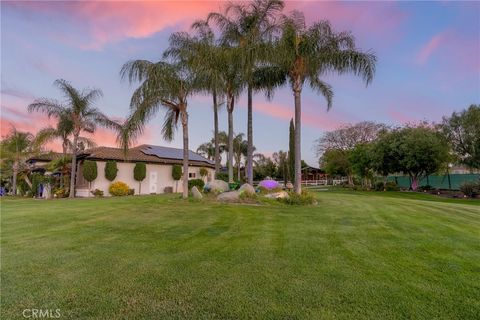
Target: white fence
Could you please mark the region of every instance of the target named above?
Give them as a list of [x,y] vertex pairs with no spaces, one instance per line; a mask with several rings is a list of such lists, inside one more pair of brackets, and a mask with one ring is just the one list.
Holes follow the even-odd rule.
[[[334,186],[343,184],[348,182],[347,178],[344,178],[340,179],[332,179],[312,180],[303,180],[300,185],[307,186],[323,186],[332,185]],[[282,188],[285,187],[283,181],[277,181]],[[258,186],[258,185],[260,181],[254,181],[254,186]]]

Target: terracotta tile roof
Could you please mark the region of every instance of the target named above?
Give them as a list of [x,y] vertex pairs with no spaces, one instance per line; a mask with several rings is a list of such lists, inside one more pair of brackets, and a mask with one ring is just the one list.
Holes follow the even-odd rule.
[[[33,156],[28,159],[27,162],[44,161],[49,161],[47,162],[61,158],[63,155],[62,153],[52,152],[47,152],[49,153],[45,153]],[[70,156],[70,154],[67,155]]]
[[[174,164],[182,164],[183,158],[177,155],[182,154],[177,151],[182,149],[168,148],[176,151],[176,152],[166,154],[166,156],[159,156],[145,153],[144,150],[146,150],[150,147],[155,147],[157,146],[141,145],[128,150],[126,157],[125,156],[122,149],[110,147],[97,147],[86,150],[80,153],[78,157],[80,158],[96,160],[111,160],[131,162],[144,162],[151,163]],[[190,151],[190,156],[192,153],[195,155],[194,160],[190,160],[190,165],[197,166],[201,166],[214,167],[214,163],[211,161],[199,155]]]

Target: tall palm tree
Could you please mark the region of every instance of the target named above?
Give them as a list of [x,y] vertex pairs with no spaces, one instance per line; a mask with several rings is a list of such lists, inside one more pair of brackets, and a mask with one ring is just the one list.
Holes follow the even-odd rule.
[[327,109],[332,108],[333,90],[329,84],[321,80],[321,77],[328,73],[335,72],[342,74],[348,72],[361,76],[367,85],[372,81],[375,70],[376,56],[370,52],[364,52],[356,48],[354,37],[348,32],[335,32],[328,21],[318,22],[307,28],[303,14],[296,11],[289,16],[283,17],[282,34],[276,42],[276,46],[274,60],[285,73],[294,95],[295,111],[295,158],[294,174],[295,180],[294,191],[301,194],[301,93],[306,80],[311,88],[324,96],[327,101]]
[[18,131],[13,125],[9,134],[1,141],[0,145],[1,163],[9,162],[12,166],[12,191],[13,195],[17,195],[17,179],[22,166],[30,156],[40,153],[41,151],[42,140],[37,138],[36,136],[28,132]]
[[[247,104],[248,108],[247,125],[247,137],[248,145],[246,174],[247,172],[247,182],[253,184],[253,91],[256,89],[264,89],[255,84],[256,79],[255,71],[260,60],[264,61],[272,47],[268,45],[272,37],[279,26],[277,19],[284,7],[284,2],[281,0],[256,0],[247,4],[231,3],[227,4],[223,13],[214,12],[209,14],[207,21],[213,20],[218,26],[222,33],[222,41],[231,45],[236,46],[243,52],[240,56],[242,68],[241,67],[242,74],[247,85]],[[264,75],[264,80],[269,80]]]
[[218,173],[220,169],[220,147],[218,138],[219,128],[218,112],[223,103],[223,93],[224,81],[221,75],[221,71],[218,67],[220,56],[220,49],[216,42],[215,35],[206,21],[198,20],[192,24],[193,35],[183,32],[178,32],[173,34],[170,39],[170,48],[164,53],[167,57],[171,56],[176,58],[181,57],[198,76],[203,78],[203,86],[202,90],[212,95],[214,119],[214,130],[215,172]]
[[37,111],[45,113],[49,118],[53,117],[60,120],[64,117],[70,119],[72,127],[72,163],[70,185],[69,197],[75,197],[75,186],[77,170],[77,157],[80,138],[82,132],[94,133],[98,126],[110,127],[112,123],[99,109],[93,107],[94,102],[103,95],[101,89],[87,89],[80,91],[72,86],[67,80],[59,79],[53,83],[61,90],[64,95],[65,101],[62,103],[52,99],[43,98],[37,99],[31,104],[28,107],[29,112]]
[[[188,102],[188,98],[193,94],[198,91],[200,87],[200,78],[195,75],[181,59],[172,63],[161,61],[155,63],[145,60],[136,60],[127,62],[122,68],[120,74],[122,79],[128,79],[129,83],[137,82],[141,82],[140,86],[135,90],[131,100],[131,107],[132,111],[127,124],[128,130],[127,134],[122,137],[123,140],[132,140],[142,133],[146,122],[152,118],[158,111],[160,107],[166,108],[165,120],[162,129],[163,137],[167,140],[172,140],[179,120],[181,121],[183,136],[183,198],[188,198],[188,171],[189,157],[188,114],[187,110]],[[123,145],[128,145],[128,142],[124,142]]]

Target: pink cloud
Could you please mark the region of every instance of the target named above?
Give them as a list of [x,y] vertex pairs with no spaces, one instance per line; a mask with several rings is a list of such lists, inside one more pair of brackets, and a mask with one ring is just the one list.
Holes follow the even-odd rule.
[[[312,128],[326,130],[331,130],[336,128],[344,122],[336,117],[333,113],[325,113],[324,117],[306,111],[302,111],[302,124],[308,126]],[[293,107],[288,107],[281,105],[277,104],[259,103],[254,104],[254,112],[261,113],[275,118],[283,120],[288,121],[294,117],[294,111]]]
[[84,1],[78,2],[61,1],[53,3],[47,2],[23,2],[8,4],[24,12],[53,16],[58,18],[67,17],[69,22],[81,27],[83,32],[86,27],[88,41],[81,43],[72,40],[70,34],[55,30],[54,36],[57,40],[89,50],[98,50],[108,43],[115,42],[128,38],[141,38],[150,36],[166,28],[179,25],[187,27],[196,19],[205,17],[207,13],[219,9],[219,2],[213,1],[135,1],[130,2],[110,1]]
[[421,65],[425,64],[430,57],[440,46],[446,39],[447,37],[446,33],[442,32],[438,34],[437,34],[430,39],[420,50],[416,58],[416,62]]
[[[53,18],[58,20],[68,17],[68,22],[63,22],[80,28],[82,34],[88,38],[79,42],[78,36],[73,40],[69,32],[53,29],[51,35],[59,41],[65,43],[89,50],[97,50],[102,48],[107,44],[130,38],[141,38],[148,37],[169,27],[178,27],[187,29],[194,20],[205,18],[209,12],[221,10],[225,2],[221,1],[137,1],[133,2],[107,1],[81,1],[77,2],[59,1],[54,3],[40,2],[23,2],[9,3],[8,5],[22,11]],[[405,18],[405,13],[392,3],[369,3],[298,1],[287,1],[284,12],[287,13],[295,9],[304,11],[309,24],[322,19],[330,19],[336,28],[341,29],[353,30],[364,35],[380,35],[387,39],[392,39],[390,31],[398,26]],[[384,19],[377,19],[380,15]]]

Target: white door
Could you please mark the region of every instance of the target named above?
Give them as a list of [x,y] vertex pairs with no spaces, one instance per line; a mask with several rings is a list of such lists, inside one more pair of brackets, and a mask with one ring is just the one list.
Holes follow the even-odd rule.
[[157,179],[158,175],[156,171],[152,171],[154,172],[150,172],[149,185],[149,189],[150,193],[157,193]]

